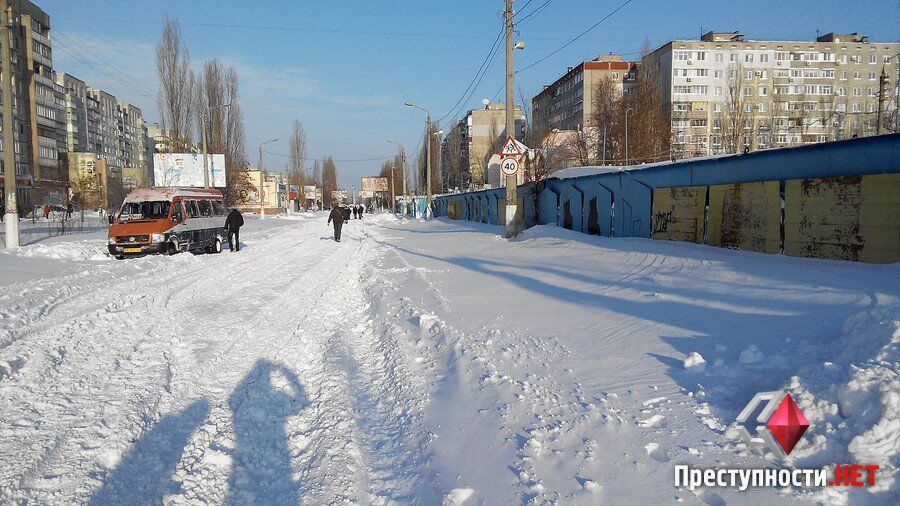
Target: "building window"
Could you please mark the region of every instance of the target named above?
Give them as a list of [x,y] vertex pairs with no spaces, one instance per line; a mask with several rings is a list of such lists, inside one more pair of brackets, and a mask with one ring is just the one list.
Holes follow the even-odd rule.
[[853,104],[852,105],[852,109],[851,107],[852,112],[861,112],[861,107],[859,103],[855,103]]
[[759,90],[759,96],[767,96],[767,88],[765,87],[760,87]]
[[757,108],[759,112],[765,112],[766,110],[766,104],[764,103],[759,103]]
[[702,61],[706,59],[706,52],[704,51],[698,51],[696,54],[696,59]]
[[722,53],[715,53],[715,61],[718,63],[722,63],[724,60],[724,54]]
[[714,89],[714,94],[717,96],[722,96],[723,92],[723,87],[719,86],[716,86]]
[[834,76],[834,70],[832,69],[823,69],[822,72],[822,77],[825,78],[833,78]]
[[859,71],[855,71],[854,74],[854,79],[861,79],[861,72]]
[[846,71],[842,71],[841,73],[840,71],[840,79],[842,80],[846,80],[847,78],[847,73]]
[[853,96],[860,96],[861,94],[861,89],[858,87],[854,87],[853,90]]
[[690,52],[688,51],[675,51],[674,54],[674,60],[679,61],[685,61],[690,59]]
[[746,54],[745,55],[745,60],[744,58],[745,63],[752,63],[754,60],[753,54],[752,53],[748,53]]
[[868,76],[869,78],[869,80],[876,80],[876,73],[874,72],[869,72]]
[[871,64],[875,64],[876,62],[876,55],[872,54],[874,55],[870,55],[869,59],[869,63]]
[[769,55],[766,53],[764,53],[760,55],[760,61],[761,63],[765,63],[769,61]]
[[715,70],[714,75],[714,77],[719,79],[723,78],[724,71],[722,70]]

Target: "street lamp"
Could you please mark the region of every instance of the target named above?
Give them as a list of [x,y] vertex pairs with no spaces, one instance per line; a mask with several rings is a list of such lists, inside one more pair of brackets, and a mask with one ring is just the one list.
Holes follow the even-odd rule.
[[264,182],[263,159],[263,146],[270,143],[277,142],[279,139],[273,139],[259,144],[258,150],[259,164],[258,162],[259,180],[259,189],[260,209],[261,219],[265,219]]
[[423,108],[406,101],[404,105],[408,107],[416,108],[426,113],[426,180],[426,202],[425,219],[429,219],[431,215],[432,192],[431,173],[431,141],[430,126],[431,122],[430,117],[430,112]]
[[402,173],[403,197],[403,212],[404,216],[408,216],[408,208],[407,201],[408,203],[407,182],[406,176],[405,155],[405,149],[403,145],[395,141],[387,140],[387,142],[396,145],[400,148],[401,164],[400,169]]
[[625,165],[628,165],[628,157],[629,159],[628,152],[628,119],[630,115],[630,112],[632,116],[635,110],[632,108],[627,108],[625,112]]
[[208,162],[208,158],[206,132],[206,124],[209,119],[209,116],[213,109],[223,109],[230,106],[232,103],[227,103],[216,107],[212,109],[207,110],[205,115],[201,113],[201,126],[202,148],[203,157],[204,177],[204,188],[210,188]]

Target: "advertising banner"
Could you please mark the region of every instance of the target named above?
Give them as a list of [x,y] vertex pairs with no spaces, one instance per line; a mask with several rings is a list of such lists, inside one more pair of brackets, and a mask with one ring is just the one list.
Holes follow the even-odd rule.
[[[204,187],[203,162],[203,155],[194,153],[154,153],[154,186]],[[209,183],[211,187],[225,187],[225,161],[224,154],[208,154]]]

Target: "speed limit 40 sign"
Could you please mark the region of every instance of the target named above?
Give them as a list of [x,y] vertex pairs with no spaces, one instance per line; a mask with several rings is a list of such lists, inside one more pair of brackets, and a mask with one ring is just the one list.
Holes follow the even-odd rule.
[[501,171],[504,175],[511,176],[515,175],[519,169],[519,163],[517,159],[513,158],[505,158],[500,162],[500,167]]

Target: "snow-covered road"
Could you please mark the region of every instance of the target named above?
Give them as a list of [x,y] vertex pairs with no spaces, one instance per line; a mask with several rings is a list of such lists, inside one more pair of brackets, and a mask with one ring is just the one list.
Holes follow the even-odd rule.
[[[102,256],[102,236],[55,238],[0,257],[0,502],[197,503],[441,502],[469,498],[491,504],[552,500],[570,502],[675,500],[756,502],[776,499],[777,491],[723,492],[677,490],[673,478],[674,463],[764,465],[768,462],[727,437],[725,428],[756,390],[789,387],[814,427],[791,457],[806,467],[866,456],[882,463],[881,486],[856,497],[878,501],[895,494],[900,436],[897,352],[900,269],[884,266],[798,259],[644,240],[595,238],[539,226],[513,242],[497,238],[498,227],[443,221],[422,224],[379,215],[345,225],[343,243],[333,242],[324,215],[293,215],[291,219],[249,220],[240,254],[158,256],[118,262]],[[823,491],[794,491],[794,498],[824,500]],[[865,417],[846,411],[867,403]],[[830,499],[847,500],[845,492],[827,492]],[[694,351],[706,362],[683,361]]]

